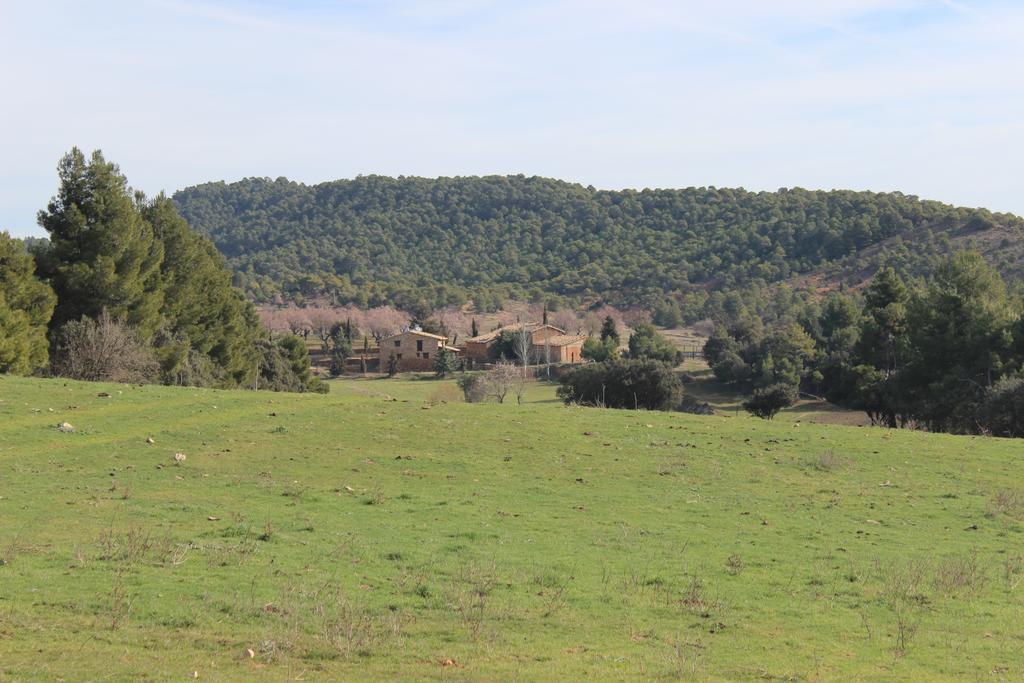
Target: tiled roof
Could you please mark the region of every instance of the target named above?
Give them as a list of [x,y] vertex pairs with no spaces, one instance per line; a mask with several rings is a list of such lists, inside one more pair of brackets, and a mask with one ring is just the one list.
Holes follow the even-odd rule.
[[575,335],[563,334],[550,337],[544,340],[541,340],[534,344],[536,346],[548,345],[554,347],[566,346],[586,341],[586,335]]
[[[507,325],[487,333],[466,339],[465,342],[480,343],[487,343],[497,338],[501,333],[506,331],[514,333],[519,331],[523,328],[524,324],[520,323]],[[530,333],[546,326],[558,331],[564,335],[564,331],[551,325],[546,325],[543,323],[525,323],[525,327]]]
[[408,331],[386,337],[383,341],[389,340],[408,334],[435,339],[445,342],[447,341],[447,337],[440,335],[420,331],[408,330]]

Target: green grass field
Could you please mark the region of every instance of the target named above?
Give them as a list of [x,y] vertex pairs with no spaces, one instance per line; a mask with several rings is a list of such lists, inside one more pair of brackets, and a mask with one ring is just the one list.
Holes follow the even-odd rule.
[[712,417],[563,407],[550,387],[535,388],[524,405],[463,405],[450,382],[399,380],[334,381],[331,395],[295,395],[95,384],[0,377],[0,680],[202,680],[452,679],[457,680],[704,679],[721,680],[1021,680],[1024,676],[1024,453],[1020,442],[800,423],[784,415],[770,424],[744,416]]

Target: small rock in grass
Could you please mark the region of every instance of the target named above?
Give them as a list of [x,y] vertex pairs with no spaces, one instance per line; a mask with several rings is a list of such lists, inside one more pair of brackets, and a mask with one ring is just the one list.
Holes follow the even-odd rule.
[[99,392],[96,397],[105,398],[109,398],[112,396],[107,392]]
[[187,457],[184,453],[178,452],[173,455],[174,461],[179,463],[186,461]]
[[251,659],[255,657],[255,651],[251,648],[247,648],[245,651],[245,655],[246,657]]
[[151,437],[147,437],[146,442],[148,444],[155,444],[155,440]]
[[71,433],[75,431],[74,426],[67,422],[61,422],[57,427],[58,430],[65,433]]

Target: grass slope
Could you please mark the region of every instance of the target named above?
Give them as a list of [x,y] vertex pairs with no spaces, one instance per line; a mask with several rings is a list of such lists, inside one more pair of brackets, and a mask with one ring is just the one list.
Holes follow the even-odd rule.
[[[608,679],[637,678],[913,680],[990,677],[1015,681],[1024,677],[1024,589],[1020,442],[719,417],[565,408],[541,387],[522,406],[436,403],[453,390],[443,383],[389,380],[339,382],[327,397],[0,378],[0,680],[164,680],[199,675],[200,679]],[[62,434],[54,425],[66,419],[76,431]]]

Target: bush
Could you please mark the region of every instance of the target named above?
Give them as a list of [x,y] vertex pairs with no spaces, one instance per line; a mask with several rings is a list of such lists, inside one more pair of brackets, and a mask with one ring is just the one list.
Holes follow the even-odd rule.
[[490,370],[482,374],[467,375],[459,378],[457,382],[463,392],[465,401],[471,403],[485,402],[492,399],[502,404],[509,393],[515,393],[518,403],[521,403],[527,384],[527,379],[524,375],[522,369],[511,363],[504,362],[498,364]]
[[681,402],[677,408],[679,412],[701,415],[715,415],[714,410],[708,402],[699,402],[695,399],[689,396],[684,396]]
[[748,412],[760,418],[771,420],[781,410],[794,404],[797,398],[797,386],[779,383],[755,390],[750,399],[743,403],[743,407]]
[[567,403],[614,408],[643,408],[651,410],[670,410],[679,405],[682,397],[682,385],[677,375],[662,362],[650,360],[615,360],[602,363],[589,364],[577,367],[562,377],[557,395]]
[[635,359],[647,358],[677,365],[682,359],[682,353],[667,339],[656,331],[655,327],[649,323],[641,322],[636,327],[628,342],[629,356]]
[[277,340],[267,339],[260,340],[256,346],[261,353],[258,388],[274,391],[328,393],[330,387],[312,374],[309,364],[308,348],[300,337],[288,334]]
[[738,354],[730,350],[723,351],[712,368],[715,376],[720,382],[727,383],[734,383],[745,382],[751,379],[752,369]]
[[458,386],[463,392],[465,402],[470,403],[478,403],[486,401],[487,397],[487,389],[484,375],[472,374],[460,377],[457,381]]
[[588,337],[583,344],[581,351],[581,357],[586,360],[590,360],[598,363],[618,359],[618,352],[616,343],[610,336],[607,340],[603,340],[593,337]]
[[84,316],[81,320],[68,322],[59,329],[57,343],[52,365],[54,373],[61,376],[86,381],[144,382],[152,381],[158,376],[159,366],[151,350],[140,341],[136,332],[126,324],[112,318],[105,310],[96,320]]
[[1024,377],[1007,377],[996,383],[987,393],[982,410],[985,427],[993,436],[1010,437],[1024,437]]

